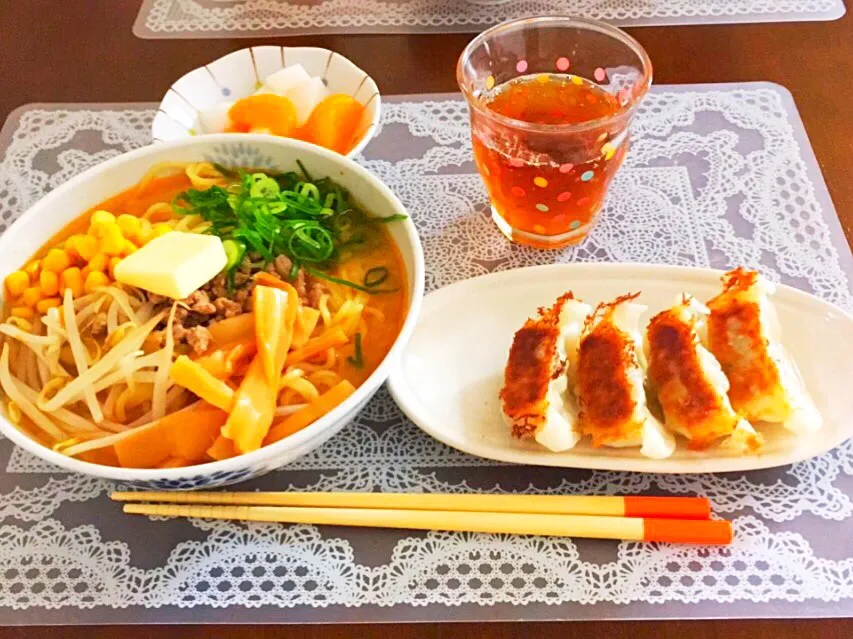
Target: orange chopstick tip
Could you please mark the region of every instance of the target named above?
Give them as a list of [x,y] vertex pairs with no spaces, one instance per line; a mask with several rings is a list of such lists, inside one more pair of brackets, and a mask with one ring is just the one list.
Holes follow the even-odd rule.
[[710,503],[707,498],[695,497],[664,497],[642,496],[629,496],[624,498],[625,517],[668,519],[709,520],[711,515]]
[[731,523],[727,521],[710,521],[659,519],[644,519],[643,523],[644,533],[643,537],[644,541],[717,545],[729,545],[733,539],[733,531]]

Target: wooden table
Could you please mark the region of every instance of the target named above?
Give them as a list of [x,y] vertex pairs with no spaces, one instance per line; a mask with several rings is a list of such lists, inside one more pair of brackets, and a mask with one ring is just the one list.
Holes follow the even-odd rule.
[[[16,107],[31,102],[122,102],[159,100],[171,82],[186,71],[241,47],[272,43],[327,47],[347,56],[375,78],[384,94],[455,91],[454,62],[471,35],[340,35],[269,39],[139,40],[130,31],[140,3],[126,0],[0,0],[0,122]],[[835,22],[629,29],[647,49],[655,65],[655,82],[662,84],[765,80],[779,83],[792,90],[849,241],[853,240],[853,181],[849,165],[853,154],[853,14]],[[714,621],[609,623],[395,625],[391,626],[243,627],[173,627],[0,629],[0,637],[90,639],[120,636],[127,639],[180,637],[184,639],[297,637],[330,639],[395,637],[401,639],[490,637],[494,639],[600,637],[609,639],[770,637],[780,639],[799,637],[845,638],[853,634],[853,621],[839,620],[796,621]]]

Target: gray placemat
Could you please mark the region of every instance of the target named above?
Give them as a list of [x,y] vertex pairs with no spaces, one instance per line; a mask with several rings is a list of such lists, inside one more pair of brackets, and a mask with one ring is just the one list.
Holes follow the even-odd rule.
[[[283,470],[247,484],[245,488],[274,489],[442,492],[474,491],[585,494],[696,494],[711,497],[716,512],[734,521],[737,537],[731,548],[701,548],[604,541],[193,521],[157,521],[123,516],[107,498],[108,483],[58,471],[0,440],[0,623],[298,622],[853,616],[853,447],[849,442],[819,458],[784,468],[750,473],[666,476],[511,466],[466,456],[431,440],[405,419],[383,390],[354,422],[325,446]],[[472,163],[466,107],[455,95],[405,96],[384,100],[382,127],[359,161],[380,176],[404,201],[419,228],[426,252],[428,290],[488,271],[546,262],[621,260],[727,267],[738,264],[761,268],[769,277],[812,291],[850,310],[853,261],[790,94],[775,84],[656,87],[640,108],[631,151],[612,188],[602,221],[584,245],[556,253],[509,246],[488,218],[484,191]],[[154,105],[26,105],[13,114],[0,134],[0,219],[3,225],[53,187],[104,159],[147,143]]]
[[140,38],[222,38],[340,33],[426,33],[477,32],[503,21],[535,15],[568,14],[600,19],[620,26],[635,26],[835,20],[845,13],[844,0],[509,0],[501,4],[488,6],[461,0],[144,0],[133,29]]

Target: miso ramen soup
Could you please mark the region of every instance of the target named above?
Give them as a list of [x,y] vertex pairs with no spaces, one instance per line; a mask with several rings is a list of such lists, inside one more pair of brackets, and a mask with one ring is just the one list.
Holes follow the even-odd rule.
[[[277,174],[197,163],[179,167],[155,166],[139,184],[84,213],[5,279],[0,374],[6,417],[31,437],[61,453],[90,462],[132,468],[170,468],[205,463],[253,451],[307,427],[346,399],[378,367],[400,332],[408,305],[406,267],[387,227],[400,217],[379,218],[364,210],[333,180],[296,172]],[[163,290],[189,290],[179,296]]]

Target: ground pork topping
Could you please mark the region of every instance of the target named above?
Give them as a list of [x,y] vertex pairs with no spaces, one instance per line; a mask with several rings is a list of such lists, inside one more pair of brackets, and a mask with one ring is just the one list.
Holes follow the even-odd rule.
[[[290,279],[293,265],[290,259],[282,255],[262,268],[255,266],[249,258],[245,259],[233,276],[233,284],[230,288],[225,274],[220,274],[184,300],[180,300],[174,317],[173,336],[176,344],[184,350],[199,356],[210,348],[213,339],[207,327],[221,320],[230,318],[252,310],[252,291],[255,285],[254,274],[263,270],[293,284],[303,304],[317,308],[326,289],[321,281],[300,269],[295,279]],[[173,302],[170,298],[152,293],[147,293],[148,302],[154,305],[155,312],[169,308]],[[100,318],[101,313],[93,322],[93,336],[95,328],[102,332],[106,326],[106,317]],[[165,318],[154,334],[161,344],[165,338]]]

